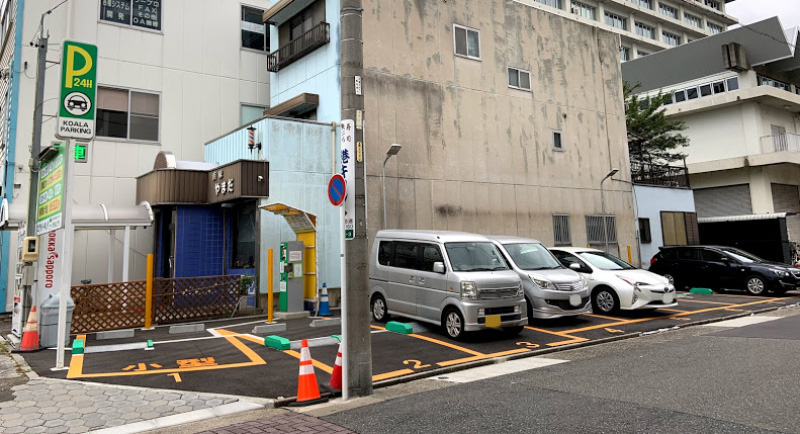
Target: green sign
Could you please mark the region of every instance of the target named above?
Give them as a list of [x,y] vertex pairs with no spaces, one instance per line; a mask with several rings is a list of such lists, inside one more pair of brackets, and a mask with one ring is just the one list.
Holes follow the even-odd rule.
[[65,147],[62,145],[56,147],[57,152],[52,155],[47,161],[42,162],[40,170],[40,178],[38,188],[36,225],[35,228],[38,236],[63,227],[63,204],[65,173]]
[[61,138],[71,138],[87,140],[92,139],[95,134],[95,115],[97,59],[97,46],[71,41],[65,41],[62,50],[62,63],[61,92],[57,131],[57,136]]
[[75,147],[74,154],[75,162],[82,163],[86,163],[88,160],[88,144],[84,143],[75,143]]

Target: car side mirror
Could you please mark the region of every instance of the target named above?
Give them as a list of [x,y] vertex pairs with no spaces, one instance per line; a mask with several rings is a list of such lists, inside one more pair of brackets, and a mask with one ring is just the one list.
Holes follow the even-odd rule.
[[569,266],[569,268],[575,271],[580,271],[582,270],[582,266],[580,264],[576,263],[571,263]]
[[433,265],[433,272],[443,274],[445,273],[445,267],[443,262],[435,262]]

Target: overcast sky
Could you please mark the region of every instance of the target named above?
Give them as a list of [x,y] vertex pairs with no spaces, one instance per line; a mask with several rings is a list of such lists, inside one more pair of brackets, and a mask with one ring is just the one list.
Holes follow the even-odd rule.
[[726,12],[740,20],[741,24],[748,24],[778,15],[784,28],[788,28],[800,26],[800,6],[798,0],[736,0],[726,5]]

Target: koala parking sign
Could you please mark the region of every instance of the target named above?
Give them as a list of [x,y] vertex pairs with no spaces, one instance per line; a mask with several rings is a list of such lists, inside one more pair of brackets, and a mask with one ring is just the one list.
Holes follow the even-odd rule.
[[71,41],[65,41],[63,45],[62,60],[61,94],[56,136],[65,139],[70,138],[88,140],[93,138],[95,134],[95,114],[97,59],[97,46]]

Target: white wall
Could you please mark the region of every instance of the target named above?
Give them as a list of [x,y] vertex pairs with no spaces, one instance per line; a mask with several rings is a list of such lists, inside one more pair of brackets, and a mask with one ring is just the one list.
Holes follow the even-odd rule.
[[[663,236],[661,220],[661,212],[695,212],[695,206],[693,193],[691,189],[683,189],[638,185],[634,185],[634,191],[636,199],[638,218],[646,218],[650,219],[651,243],[640,243],[641,268],[648,268],[652,257],[659,251],[659,247],[663,246]],[[641,233],[638,237],[641,241]]]

